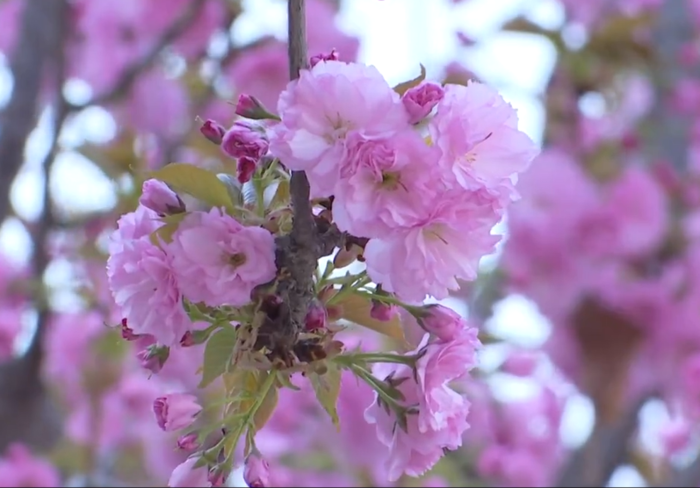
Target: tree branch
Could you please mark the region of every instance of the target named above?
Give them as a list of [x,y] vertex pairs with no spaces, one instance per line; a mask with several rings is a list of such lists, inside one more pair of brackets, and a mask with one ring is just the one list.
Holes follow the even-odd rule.
[[137,79],[139,75],[149,68],[160,54],[168,45],[174,41],[188,28],[196,21],[199,12],[205,1],[206,0],[192,0],[182,14],[166,29],[148,52],[142,58],[126,69],[112,88],[104,93],[93,98],[85,104],[78,105],[70,104],[68,106],[70,111],[75,111],[83,109],[90,105],[103,105],[119,99],[126,94]]
[[[11,443],[20,441],[36,449],[49,448],[60,437],[61,425],[58,410],[55,406],[41,379],[41,366],[43,354],[42,339],[49,316],[46,300],[34,299],[39,317],[37,328],[27,353],[0,365],[0,424],[4,426],[0,431],[0,451],[5,449]],[[42,16],[49,12],[51,17],[45,21],[44,27],[51,30],[44,32],[50,47],[33,74],[37,76],[37,84],[42,81],[43,70],[50,66],[53,74],[54,97],[56,105],[52,141],[48,152],[43,162],[44,180],[44,208],[34,238],[34,250],[33,267],[34,275],[41,281],[49,260],[46,250],[47,238],[54,218],[49,191],[49,174],[58,150],[58,138],[68,112],[62,93],[65,74],[64,42],[69,18],[69,5],[67,0],[55,0],[48,4],[40,3]],[[15,85],[23,85],[25,80],[17,77]],[[39,2],[28,2],[27,9]]]

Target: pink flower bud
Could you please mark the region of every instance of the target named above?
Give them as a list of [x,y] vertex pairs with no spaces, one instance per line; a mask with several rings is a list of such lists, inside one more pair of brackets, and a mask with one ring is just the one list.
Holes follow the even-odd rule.
[[141,205],[154,211],[160,215],[165,215],[181,213],[185,211],[185,205],[178,195],[167,186],[164,182],[153,179],[149,179],[144,182],[142,186],[142,194],[138,201]]
[[177,441],[177,447],[182,450],[189,451],[193,451],[199,447],[198,435],[195,433],[191,433],[181,436]]
[[138,352],[137,357],[142,367],[154,374],[157,374],[162,368],[169,357],[169,347],[163,346],[157,344],[153,344]]
[[223,487],[227,477],[222,468],[214,467],[209,470],[208,475],[208,481],[212,487]]
[[238,159],[237,166],[237,178],[240,183],[244,183],[250,180],[255,172],[257,165],[257,160],[247,157],[242,157]]
[[260,101],[256,97],[245,94],[240,95],[236,106],[235,113],[242,117],[254,120],[277,119],[277,117],[268,111]]
[[323,53],[315,55],[310,58],[310,66],[313,67],[320,62],[331,61],[339,61],[339,53],[334,49],[329,53],[325,54]]
[[679,420],[671,420],[662,427],[660,434],[660,439],[666,455],[673,456],[678,454],[687,448],[690,444],[692,433],[692,426],[686,421],[681,419]]
[[458,314],[449,308],[438,304],[428,305],[423,308],[424,315],[418,319],[419,324],[428,332],[434,335],[444,341],[451,341],[460,334],[467,326],[465,320]]
[[270,486],[270,471],[268,462],[257,452],[253,452],[246,458],[245,463],[243,477],[246,484],[252,488],[261,488]]
[[181,393],[173,393],[157,398],[154,402],[153,408],[159,427],[165,431],[173,431],[185,428],[192,424],[202,408],[197,402],[197,398],[193,395]]
[[225,128],[213,120],[209,119],[200,127],[200,132],[210,141],[218,145],[221,144],[224,135],[226,131]]
[[137,334],[128,326],[126,317],[121,320],[121,334],[123,339],[129,341],[133,341],[139,339],[140,335]]
[[427,82],[410,89],[403,95],[402,100],[403,104],[409,115],[409,123],[416,124],[426,117],[432,110],[444,97],[445,91],[440,85],[433,83]]
[[305,323],[305,327],[307,331],[319,330],[325,328],[327,320],[327,313],[325,307],[316,299],[310,306],[306,316]]
[[183,336],[180,341],[180,345],[183,347],[190,347],[196,344],[195,343],[194,337],[191,331],[187,331]]
[[387,304],[377,300],[372,300],[372,306],[370,312],[370,316],[376,320],[383,321],[389,321],[393,319],[396,315],[398,311],[396,306],[391,304]]
[[269,147],[269,143],[264,134],[263,130],[247,122],[238,121],[228,130],[224,136],[222,143],[222,148],[225,153],[234,158],[241,158],[246,157],[256,161],[266,154]]
[[175,468],[172,473],[168,482],[168,487],[174,488],[181,487],[205,487],[209,486],[208,475],[208,471],[205,466],[194,468],[199,459],[197,456],[192,456]]

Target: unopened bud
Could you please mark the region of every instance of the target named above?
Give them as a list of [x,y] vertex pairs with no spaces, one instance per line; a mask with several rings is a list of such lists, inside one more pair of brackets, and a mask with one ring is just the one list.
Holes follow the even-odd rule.
[[224,486],[227,476],[223,468],[219,467],[214,467],[209,470],[208,476],[208,480],[212,487],[220,487]]
[[396,305],[391,304],[387,304],[377,300],[372,300],[372,306],[370,312],[370,316],[376,320],[383,321],[389,321],[393,319],[398,312]]
[[255,451],[246,458],[243,475],[244,481],[250,488],[262,488],[270,486],[270,472],[269,463],[261,456],[259,452]]
[[314,300],[309,307],[305,320],[305,328],[308,332],[325,328],[327,320],[327,313],[325,308],[321,302],[317,300]]
[[406,91],[402,98],[402,102],[409,116],[409,123],[415,124],[423,120],[444,97],[445,93],[444,89],[438,84],[429,82],[425,82],[417,86]]
[[183,347],[190,347],[194,345],[195,345],[193,335],[191,331],[187,331],[183,336],[180,341],[180,345]]
[[278,119],[278,117],[268,111],[260,101],[256,97],[246,94],[241,94],[236,105],[235,113],[240,116],[253,120]]
[[237,177],[239,182],[243,184],[243,183],[249,182],[255,172],[257,165],[256,160],[248,157],[241,157],[237,163]]
[[142,194],[138,202],[143,206],[152,210],[161,216],[167,215],[171,215],[185,212],[185,205],[178,195],[163,182],[155,179],[149,179],[144,182],[142,186]]
[[310,58],[310,66],[313,67],[320,62],[331,61],[339,61],[339,54],[334,48],[330,53],[324,54],[319,54],[315,55]]
[[210,141],[218,145],[222,143],[223,138],[226,132],[225,128],[213,120],[210,119],[205,121],[203,125],[200,128],[200,132]]
[[177,447],[182,450],[187,451],[192,451],[198,448],[200,444],[199,443],[198,436],[195,432],[181,436],[177,441]]
[[123,339],[129,341],[133,341],[139,339],[140,335],[137,334],[128,326],[126,317],[121,320],[121,334]]
[[160,371],[167,360],[169,356],[169,347],[155,344],[137,353],[137,357],[139,360],[142,367],[150,371],[151,373],[156,374]]

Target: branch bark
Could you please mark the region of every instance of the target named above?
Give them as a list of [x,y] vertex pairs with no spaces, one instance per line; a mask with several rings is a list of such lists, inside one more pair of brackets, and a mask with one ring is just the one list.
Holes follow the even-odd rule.
[[0,116],[0,223],[11,213],[10,192],[12,184],[23,162],[25,143],[37,121],[38,103],[41,94],[43,70],[47,61],[55,51],[60,34],[56,19],[60,17],[64,8],[63,1],[41,2],[28,1],[24,3],[19,39],[10,60],[9,68],[13,76],[13,87],[10,100]]
[[[59,412],[41,379],[41,364],[43,355],[42,338],[49,318],[46,300],[34,300],[39,313],[37,328],[27,353],[0,365],[0,424],[4,426],[0,431],[0,452],[13,442],[22,442],[36,449],[49,449],[60,436],[61,424]],[[65,75],[64,41],[69,17],[69,5],[67,0],[55,0],[49,4],[28,1],[24,15],[30,15],[33,6],[40,5],[36,21],[49,31],[43,33],[46,37],[44,57],[33,72],[23,72],[28,76],[37,76],[29,80],[23,80],[21,71],[15,72],[16,86],[31,85],[40,86],[45,68],[52,68],[54,93],[56,103],[52,141],[48,152],[43,162],[44,180],[44,207],[34,238],[34,253],[33,266],[34,276],[40,280],[49,262],[49,258],[45,248],[49,231],[52,226],[53,214],[49,191],[49,174],[58,150],[58,138],[68,112],[62,92]],[[31,35],[33,30],[29,29],[22,35]],[[43,17],[50,12],[51,18]]]

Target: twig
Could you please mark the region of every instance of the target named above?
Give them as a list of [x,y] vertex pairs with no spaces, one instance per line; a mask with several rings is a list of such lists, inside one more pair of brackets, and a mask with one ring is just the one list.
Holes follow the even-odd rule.
[[[268,347],[286,363],[290,362],[291,351],[303,326],[308,307],[313,295],[313,276],[318,260],[318,250],[316,244],[317,231],[310,202],[310,189],[308,180],[304,171],[292,171],[290,186],[290,196],[293,213],[293,223],[291,233],[277,239],[277,264],[284,274],[278,286],[278,292],[284,304],[284,308],[279,321],[270,326],[270,330],[261,330],[261,335],[268,338]],[[306,67],[305,0],[288,0],[288,53],[290,80],[298,79],[301,70]]]
[[104,93],[93,98],[84,104],[77,105],[71,104],[68,105],[70,111],[75,111],[83,109],[90,105],[101,105],[109,103],[118,99],[126,94],[137,79],[139,75],[149,68],[160,54],[167,46],[178,38],[197,19],[197,15],[206,0],[192,0],[184,11],[162,34],[158,40],[144,56],[124,71],[121,76],[112,88]]

